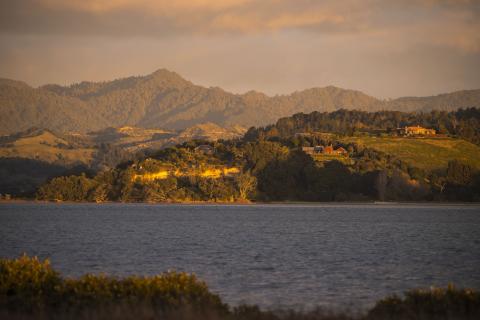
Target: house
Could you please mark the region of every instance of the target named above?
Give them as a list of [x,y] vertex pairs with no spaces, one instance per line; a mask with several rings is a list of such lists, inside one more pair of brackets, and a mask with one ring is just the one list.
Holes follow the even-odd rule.
[[302,151],[310,155],[317,155],[321,154],[326,155],[346,155],[349,153],[342,147],[340,147],[336,149],[331,145],[327,146],[323,146],[307,147],[302,147]]
[[435,129],[430,129],[422,127],[417,125],[418,126],[405,126],[404,128],[400,128],[399,130],[400,134],[407,136],[411,136],[428,135],[435,135],[436,133]]
[[195,152],[200,153],[202,153],[206,155],[210,155],[214,154],[214,148],[212,146],[208,145],[204,144],[206,145],[200,145],[195,148]]
[[315,148],[313,147],[302,147],[302,151],[310,155],[316,154],[315,153]]
[[335,150],[336,154],[343,155],[347,155],[348,153],[348,151],[342,147],[339,147],[339,148]]
[[334,154],[334,149],[332,145],[328,145],[330,146],[327,146],[323,148],[323,152],[320,153],[326,154],[330,154],[328,155]]

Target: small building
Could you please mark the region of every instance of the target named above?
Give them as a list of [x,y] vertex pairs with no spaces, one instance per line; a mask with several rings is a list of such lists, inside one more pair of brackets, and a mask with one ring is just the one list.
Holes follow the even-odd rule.
[[341,155],[347,155],[348,153],[348,151],[342,147],[340,147],[334,151],[336,152],[334,153]]
[[214,154],[214,148],[212,146],[204,144],[205,145],[200,145],[195,148],[195,152],[200,153],[202,153],[206,155],[210,155]]
[[334,149],[332,145],[331,145],[324,147],[322,152],[320,153],[326,154],[330,154],[328,155],[334,154]]
[[302,147],[302,151],[310,155],[315,155],[315,154],[319,155],[323,154],[324,155],[346,155],[349,153],[342,147],[340,147],[336,149],[331,145],[327,146],[323,146],[307,147]]
[[313,147],[302,147],[302,151],[306,153],[307,154],[311,155],[315,154],[315,148]]
[[434,129],[430,129],[422,127],[417,125],[418,126],[405,126],[404,128],[400,128],[399,130],[400,134],[407,136],[427,136],[436,135],[436,131]]
[[323,153],[324,151],[324,147],[322,146],[315,146],[314,149],[314,153]]

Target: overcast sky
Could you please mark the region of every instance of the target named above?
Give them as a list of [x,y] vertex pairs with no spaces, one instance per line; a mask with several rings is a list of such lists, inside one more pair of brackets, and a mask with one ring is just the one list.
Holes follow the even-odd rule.
[[148,74],[160,68],[166,68],[176,72],[194,83],[206,86],[218,86],[233,92],[242,93],[252,89],[270,94],[282,94],[313,87],[332,85],[359,90],[381,98],[417,95],[430,95],[464,89],[480,89],[480,0],[209,0],[0,0],[0,77],[22,80],[34,86],[50,83],[68,84],[85,80],[106,80],[133,75]]

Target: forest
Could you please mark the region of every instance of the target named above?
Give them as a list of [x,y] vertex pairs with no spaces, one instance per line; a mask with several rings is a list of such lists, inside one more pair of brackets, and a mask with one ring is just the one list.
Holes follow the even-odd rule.
[[[352,143],[344,143],[334,138],[326,139],[315,136],[298,136],[286,133],[273,136],[261,133],[273,131],[273,126],[268,129],[253,129],[242,139],[212,142],[202,141],[190,141],[174,147],[156,151],[132,161],[124,162],[116,167],[93,174],[85,174],[55,177],[39,188],[36,194],[37,200],[68,201],[93,201],[98,202],[111,201],[134,202],[186,202],[313,201],[480,201],[480,176],[477,168],[455,159],[448,162],[448,166],[439,170],[424,170],[411,165],[393,155]],[[318,144],[344,148],[349,155],[320,162],[301,150],[301,146],[309,146]],[[238,173],[213,177],[204,174],[208,169],[238,167]],[[209,145],[213,153],[203,153],[198,147]],[[144,176],[159,177],[151,179],[143,179]],[[258,133],[257,137],[251,138],[254,132]],[[161,176],[155,173],[166,172]],[[296,126],[299,130],[307,129]]]
[[478,145],[480,144],[480,108],[467,108],[449,112],[436,110],[425,113],[390,111],[369,112],[343,109],[333,112],[313,112],[308,114],[298,113],[292,116],[279,119],[275,124],[264,127],[252,128],[245,134],[245,139],[251,141],[259,139],[266,139],[274,137],[289,138],[297,133],[314,132],[334,133],[346,136],[352,136],[364,133],[381,135],[394,133],[397,128],[419,125],[423,127],[435,129],[438,134],[460,138]]

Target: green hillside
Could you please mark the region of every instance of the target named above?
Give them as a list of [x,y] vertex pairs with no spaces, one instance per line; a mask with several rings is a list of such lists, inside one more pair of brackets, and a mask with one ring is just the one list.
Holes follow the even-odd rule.
[[397,156],[400,159],[416,167],[427,170],[433,170],[447,167],[449,161],[454,160],[458,160],[474,167],[480,170],[480,147],[464,140],[445,137],[426,138],[394,137],[383,137],[363,136],[361,137],[346,137],[341,140],[345,142],[351,142],[383,152]]

